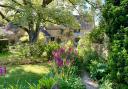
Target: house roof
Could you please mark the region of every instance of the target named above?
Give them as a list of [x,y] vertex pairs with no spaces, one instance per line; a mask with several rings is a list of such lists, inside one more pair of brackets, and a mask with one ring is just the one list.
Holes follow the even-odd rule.
[[44,33],[45,36],[51,36],[47,30],[43,28],[40,28],[40,31]]

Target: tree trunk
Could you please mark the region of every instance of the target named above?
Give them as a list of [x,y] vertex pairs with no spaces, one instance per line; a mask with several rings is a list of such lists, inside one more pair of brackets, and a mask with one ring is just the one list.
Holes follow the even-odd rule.
[[39,30],[35,31],[29,31],[28,36],[29,34],[29,42],[31,43],[35,43],[37,41],[39,33]]
[[29,39],[30,44],[31,43],[35,43],[37,41],[40,29],[40,21],[41,23],[40,16],[41,18],[40,14],[38,14],[39,16],[37,21],[35,31],[33,26],[34,24],[33,23],[35,22],[31,21],[29,24],[29,33],[28,31]]

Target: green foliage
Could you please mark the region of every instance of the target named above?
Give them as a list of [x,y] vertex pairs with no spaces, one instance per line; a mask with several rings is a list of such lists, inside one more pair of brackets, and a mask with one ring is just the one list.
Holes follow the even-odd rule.
[[97,28],[93,29],[93,30],[90,34],[90,39],[93,43],[97,43],[102,44],[104,40],[104,29],[102,28]]
[[91,41],[89,35],[90,34],[87,34],[81,38],[80,39],[78,45],[78,47],[77,45],[79,55],[83,57],[87,52],[88,54],[88,51],[92,50],[91,47]]
[[90,73],[92,78],[95,79],[99,80],[103,78],[107,73],[107,64],[103,63],[98,63],[98,61],[94,61],[92,62],[91,63],[89,69]]
[[[112,81],[111,83],[109,79],[105,79],[107,80],[104,80],[102,84],[101,84],[99,89],[113,89],[112,86]],[[124,89],[123,87],[122,89]]]
[[30,55],[36,57],[43,57],[42,53],[43,55],[43,51],[44,53],[45,51],[46,44],[45,44],[41,41],[36,42],[35,44],[31,44],[29,45],[30,47]]
[[[92,43],[100,43],[98,36],[96,39],[95,37],[101,34],[104,34],[102,30],[100,31],[99,29],[95,29],[94,32],[92,32],[84,37],[80,39],[80,41],[78,45],[78,50],[80,54],[82,57],[83,61],[83,65],[85,68],[90,74],[93,79],[98,80],[102,79],[107,73],[108,75],[108,67],[107,60],[106,60],[99,54],[98,53],[96,49],[94,47],[93,49]],[[102,37],[102,44],[104,40],[103,39]]]
[[60,48],[59,44],[55,42],[49,42],[45,47],[45,49],[44,49],[47,54],[47,58],[48,60],[52,60],[53,58],[52,52],[57,49]]
[[87,70],[88,70],[90,74],[93,79],[98,80],[102,79],[108,72],[108,64],[104,62],[106,62],[104,58],[100,57],[95,51],[91,51],[86,54],[85,55],[83,58],[83,61],[85,62],[83,62],[86,69]]
[[[50,23],[56,24],[75,29],[79,29],[80,27],[79,23],[78,22],[74,16],[72,14],[72,10],[74,9],[68,8],[69,9],[62,7],[56,3],[52,3],[55,4],[54,6],[49,4],[53,1],[55,0],[51,0],[43,1],[43,3],[39,0],[37,2],[33,0],[25,1],[15,1],[11,0],[7,1],[4,0],[4,1],[0,7],[2,7],[4,8],[0,15],[4,18],[3,19],[7,20],[7,22],[11,22],[17,26],[15,27],[19,27],[25,30],[29,35],[29,39],[30,43],[36,42],[37,40],[40,28],[41,25],[45,26]],[[66,2],[67,4],[68,2],[69,1],[65,1],[65,3],[63,2],[59,2],[63,4],[61,5],[64,6]],[[6,17],[6,15],[7,13],[8,17]],[[72,7],[74,8],[73,5]],[[79,2],[81,2],[80,0]],[[11,29],[10,27],[9,29]],[[71,8],[71,5],[70,6]]]
[[[51,77],[47,75],[43,76],[39,81],[39,82],[37,86],[38,88],[35,89],[51,89],[55,84],[57,80],[55,77]],[[31,87],[30,89],[32,89]]]
[[19,44],[15,45],[14,49],[15,47],[15,50],[14,50],[19,57],[26,58],[30,56],[30,53],[29,44]]
[[32,84],[28,84],[30,85],[30,89],[51,89],[56,87],[58,89],[85,89],[85,87],[82,82],[80,78],[81,77],[75,77],[77,76],[70,75],[70,77],[65,77],[61,78],[57,75],[56,75],[51,71],[52,72],[48,74],[43,76],[39,81],[40,82],[36,85]]
[[23,58],[29,58],[33,57],[38,58],[45,58],[49,60],[52,60],[53,55],[52,57],[52,51],[58,49],[59,47],[59,45],[55,42],[51,42],[47,44],[46,44],[41,41],[39,41],[34,44],[20,44],[15,46],[15,49],[17,50],[15,50],[17,54],[18,55]]
[[126,0],[118,0],[120,1],[116,2],[107,1],[103,9],[103,17],[105,21],[105,27],[104,25],[105,31],[105,32],[108,36],[110,38],[109,53],[109,64],[111,71],[111,79],[116,83],[127,83],[127,80],[124,79],[127,79],[128,73],[127,75],[128,70],[127,72],[128,61],[127,63],[128,59],[128,45],[127,41],[128,35],[128,29],[127,22],[128,16],[127,9],[128,11],[127,5],[128,7],[128,1]]
[[[15,8],[18,7],[19,8],[18,11],[21,13],[11,14],[10,16],[11,20],[15,23],[22,26],[28,26],[28,22],[32,21],[33,23],[33,25],[38,25],[35,23],[41,22],[38,24],[43,23],[52,22],[54,23],[67,25],[73,27],[79,26],[75,19],[72,15],[70,10],[64,9],[60,7],[61,8],[56,8],[59,6],[55,5],[55,7],[51,5],[49,6],[48,4],[47,7],[42,7],[42,5],[41,5],[42,3],[39,3],[42,1],[36,1],[36,2],[32,0],[33,1],[26,2],[30,4],[25,5],[21,3],[23,2],[19,1],[16,1],[22,5],[19,5],[15,3],[12,1],[10,1],[4,2],[6,6],[7,3],[7,5],[12,7]],[[12,9],[10,8],[6,8],[4,9],[8,12],[7,13],[10,11],[12,11]],[[17,9],[16,10],[14,9],[14,12],[17,12]],[[63,1],[62,4],[64,4]],[[10,9],[8,10],[5,9]]]
[[85,89],[85,87],[82,83],[80,78],[79,77],[77,78],[73,76],[72,76],[67,79],[60,79],[59,81],[60,89]]

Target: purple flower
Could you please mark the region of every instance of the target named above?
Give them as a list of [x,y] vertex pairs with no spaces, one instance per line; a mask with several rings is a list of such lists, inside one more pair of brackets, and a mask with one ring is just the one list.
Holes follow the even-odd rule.
[[0,67],[0,75],[2,75],[6,74],[6,67]]
[[61,54],[65,52],[65,48],[60,48],[60,52]]
[[55,59],[56,62],[59,67],[62,67],[63,65],[63,60],[60,58]]

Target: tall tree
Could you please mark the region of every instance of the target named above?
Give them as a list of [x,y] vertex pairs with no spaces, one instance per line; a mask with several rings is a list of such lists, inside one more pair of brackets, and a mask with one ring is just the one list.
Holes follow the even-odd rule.
[[[53,0],[6,0],[2,3],[4,4],[0,4],[0,7],[2,7],[2,10],[0,10],[0,14],[2,18],[6,20],[7,22],[11,22],[19,27],[23,29],[28,33],[29,37],[30,44],[31,43],[36,42],[38,35],[40,30],[39,30],[41,25],[45,25],[46,23],[63,24],[65,26],[67,26],[73,28],[78,27],[79,25],[75,19],[76,18],[72,16],[72,11],[67,9],[60,8],[56,8],[59,6],[52,6],[51,3],[53,3]],[[76,1],[75,3],[77,3]]]

